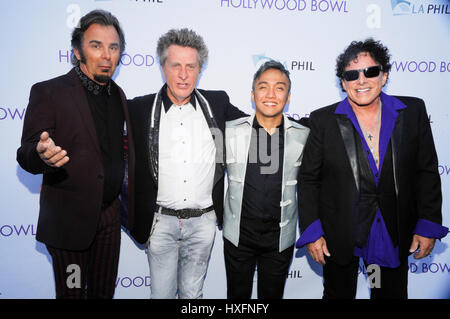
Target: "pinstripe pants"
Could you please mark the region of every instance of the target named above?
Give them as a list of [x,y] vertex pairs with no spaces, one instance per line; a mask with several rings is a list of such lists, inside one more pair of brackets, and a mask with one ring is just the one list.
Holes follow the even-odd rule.
[[56,299],[112,299],[115,289],[119,258],[121,234],[120,213],[120,203],[116,199],[112,204],[101,212],[96,234],[92,244],[87,250],[79,251],[73,251],[47,246],[48,251],[52,258],[55,279]]

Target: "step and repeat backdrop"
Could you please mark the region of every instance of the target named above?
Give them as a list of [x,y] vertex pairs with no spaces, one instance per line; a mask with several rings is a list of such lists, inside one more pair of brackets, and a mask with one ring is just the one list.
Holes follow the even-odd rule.
[[[28,174],[16,163],[16,151],[19,146],[24,116],[28,102],[30,88],[33,84],[68,72],[71,68],[70,36],[80,17],[93,9],[101,8],[112,12],[120,21],[125,33],[127,46],[114,78],[130,98],[158,91],[164,82],[156,56],[156,40],[169,29],[187,27],[202,35],[209,48],[209,60],[199,80],[198,87],[206,89],[222,89],[227,91],[233,104],[247,112],[253,112],[250,94],[253,74],[265,60],[274,59],[284,63],[291,73],[292,87],[291,101],[284,112],[295,118],[307,116],[311,111],[344,98],[335,75],[335,59],[352,40],[361,40],[370,36],[382,41],[391,51],[393,66],[385,92],[389,94],[417,96],[425,100],[438,153],[443,195],[443,223],[450,226],[450,116],[450,1],[427,0],[162,0],[1,0],[0,5],[0,27],[2,46],[0,53],[2,75],[0,79],[0,134],[1,138],[0,171],[0,298],[54,298],[54,281],[50,257],[44,245],[35,239],[42,176]],[[437,243],[431,256],[421,260],[409,259],[409,298],[450,298],[450,235]],[[122,232],[121,254],[115,298],[149,298],[151,281],[145,250],[130,239],[127,233]],[[306,249],[295,250],[283,297],[291,299],[322,298],[322,268],[308,256]],[[226,279],[224,266],[222,233],[218,230],[204,287],[204,298],[226,298]],[[356,298],[369,298],[368,280],[365,268],[361,265]]]

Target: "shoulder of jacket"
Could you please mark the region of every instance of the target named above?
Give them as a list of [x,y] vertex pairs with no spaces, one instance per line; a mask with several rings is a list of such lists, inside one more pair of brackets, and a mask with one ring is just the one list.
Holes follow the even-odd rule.
[[69,73],[62,75],[49,79],[38,82],[32,85],[32,89],[43,89],[41,90],[50,89],[54,89],[63,90],[63,89],[71,87],[74,83],[73,79],[70,74],[70,71]]
[[209,99],[210,98],[224,97],[228,96],[226,92],[222,90],[211,90],[197,89],[200,94],[204,96],[204,97]]
[[327,106],[321,107],[311,112],[310,116],[313,115],[318,115],[330,113],[334,113],[337,107],[340,102],[337,102]]
[[392,96],[395,98],[399,100],[403,103],[408,106],[419,104],[424,104],[424,100],[420,98],[411,96]]
[[154,100],[156,96],[156,93],[151,93],[153,94],[149,94],[141,96],[134,97],[134,98],[127,101],[129,103],[138,105],[139,104],[145,104],[152,103]]
[[240,125],[248,121],[251,117],[252,116],[245,116],[247,117],[242,117],[234,120],[228,121],[226,123],[226,128],[232,128]]
[[309,132],[310,129],[307,127],[303,125],[292,119],[288,118],[287,117],[287,121],[289,121],[291,127],[295,128],[295,129],[307,132]]

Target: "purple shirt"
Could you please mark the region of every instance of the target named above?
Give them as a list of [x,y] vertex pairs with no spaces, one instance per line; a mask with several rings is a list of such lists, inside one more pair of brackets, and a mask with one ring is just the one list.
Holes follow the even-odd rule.
[[[370,166],[376,185],[378,186],[379,179],[383,161],[395,124],[396,119],[398,115],[398,110],[408,107],[397,99],[382,92],[380,96],[382,103],[382,110],[379,147],[380,166],[378,170],[375,161],[359,125],[357,118],[347,98],[339,103],[334,114],[342,114],[347,116],[360,136],[365,151],[368,156]],[[393,243],[390,237],[380,210],[378,208],[365,245],[361,248],[355,246],[353,255],[362,257],[365,262],[369,264],[376,264],[386,267],[395,268],[400,265],[398,246],[394,247]],[[424,219],[418,219],[414,233],[429,238],[442,238],[447,234],[448,228]],[[317,219],[305,229],[295,246],[299,248],[308,243],[313,242],[324,235],[320,219]]]

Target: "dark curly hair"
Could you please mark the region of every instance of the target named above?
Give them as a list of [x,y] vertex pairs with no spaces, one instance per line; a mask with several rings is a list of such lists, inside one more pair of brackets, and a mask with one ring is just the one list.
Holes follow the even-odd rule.
[[[363,41],[352,41],[350,45],[345,49],[343,53],[339,55],[336,61],[336,76],[342,79],[345,68],[349,65],[352,60],[356,59],[359,53],[366,52],[370,54],[370,55],[376,62],[380,64],[384,73],[389,73],[391,67],[390,60],[390,56],[388,48],[384,46],[380,41],[376,41],[372,38],[369,38]],[[344,92],[345,91],[342,86],[341,80],[340,82],[341,88]]]

